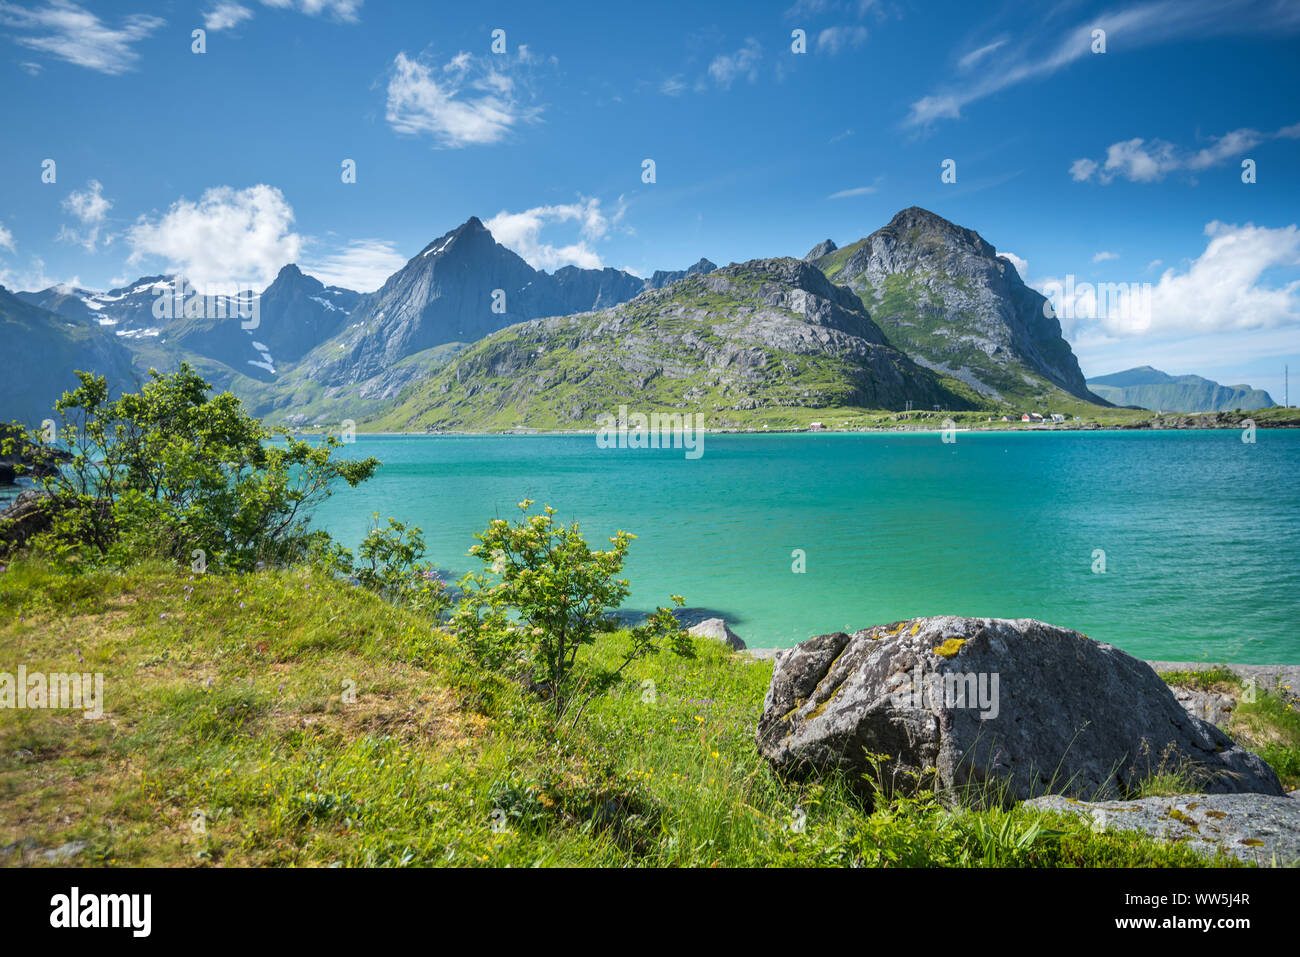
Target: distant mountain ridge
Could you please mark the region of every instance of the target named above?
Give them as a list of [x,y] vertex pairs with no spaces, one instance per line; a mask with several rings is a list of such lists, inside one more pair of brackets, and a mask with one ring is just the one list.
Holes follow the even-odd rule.
[[16,418],[29,426],[39,426],[43,420],[54,417],[53,404],[63,391],[77,387],[78,382],[73,370],[90,370],[105,376],[114,395],[134,389],[140,380],[130,352],[112,335],[92,321],[61,316],[31,303],[0,286],[0,342],[4,343],[4,368],[0,376],[0,419],[7,422]]
[[150,276],[105,293],[59,286],[16,295],[30,305],[101,329],[130,349],[138,371],[175,369],[183,360],[195,365],[218,388],[235,390],[255,414],[298,424],[363,414],[394,398],[411,383],[431,373],[463,347],[513,323],[542,316],[571,314],[612,306],[685,277],[711,272],[717,266],[703,258],[685,270],[657,270],[648,280],[623,270],[564,267],[551,274],[537,269],[496,241],[477,216],[430,242],[374,292],[365,294],[323,283],[289,263],[261,295],[255,329],[233,319],[177,316],[159,320],[153,309],[160,296],[174,292],[177,276]]
[[1196,412],[1251,410],[1273,407],[1277,404],[1266,391],[1252,388],[1248,385],[1223,385],[1197,375],[1173,376],[1149,366],[1140,366],[1112,374],[1088,379],[1088,387],[1117,406],[1135,406],[1153,411]]

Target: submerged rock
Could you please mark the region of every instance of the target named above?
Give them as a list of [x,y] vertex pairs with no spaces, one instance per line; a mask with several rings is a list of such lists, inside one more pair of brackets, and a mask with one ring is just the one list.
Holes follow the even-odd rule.
[[1142,832],[1166,840],[1183,842],[1199,852],[1211,855],[1220,850],[1243,860],[1259,864],[1300,865],[1300,803],[1294,791],[1290,796],[1255,794],[1194,794],[1171,797],[1153,797],[1135,801],[1083,802],[1056,795],[1040,797],[1026,802],[1026,806],[1092,817],[1092,828],[1099,832],[1116,829]]
[[832,769],[848,770],[869,794],[873,783],[890,790],[932,787],[948,797],[963,795],[980,804],[1005,804],[1048,793],[1095,800],[1133,797],[1144,779],[1157,774],[1176,775],[1205,793],[1284,794],[1276,774],[1257,756],[1238,746],[1216,727],[1188,713],[1150,666],[1110,645],[1091,640],[1077,632],[1029,619],[1012,620],[942,616],[876,626],[856,632],[820,635],[778,654],[756,734],[760,752],[781,773],[797,778]]

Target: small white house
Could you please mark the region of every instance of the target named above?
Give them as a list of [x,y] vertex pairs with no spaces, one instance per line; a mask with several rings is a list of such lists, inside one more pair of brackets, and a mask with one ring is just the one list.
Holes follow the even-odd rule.
[[819,421],[810,422],[809,431],[820,431],[824,429],[823,423]]

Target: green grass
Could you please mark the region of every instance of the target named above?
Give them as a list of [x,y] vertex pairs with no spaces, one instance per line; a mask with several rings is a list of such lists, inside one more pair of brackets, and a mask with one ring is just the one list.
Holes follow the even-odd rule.
[[[753,734],[772,667],[699,638],[694,660],[664,655],[636,662],[607,696],[596,700],[574,732],[553,733],[544,709],[514,682],[471,666],[453,642],[416,615],[308,569],[197,577],[162,565],[68,575],[20,559],[0,575],[0,645],[7,668],[104,673],[106,717],[97,721],[58,710],[0,710],[0,846],[30,838],[46,849],[74,839],[90,842],[80,863],[115,865],[405,866],[409,865],[786,866],[1199,866],[1208,862],[1183,847],[1125,833],[1093,833],[1085,819],[1019,809],[978,811],[949,808],[929,796],[882,802],[868,814],[843,778],[799,785],[780,781],[757,753]],[[596,652],[597,664],[614,662],[613,646]]]

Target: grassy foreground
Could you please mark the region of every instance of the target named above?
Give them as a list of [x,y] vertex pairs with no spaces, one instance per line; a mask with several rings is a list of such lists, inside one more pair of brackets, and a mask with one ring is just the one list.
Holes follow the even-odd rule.
[[753,735],[772,668],[701,638],[693,660],[664,654],[634,663],[610,694],[596,698],[575,729],[553,730],[544,707],[512,681],[472,667],[450,639],[417,615],[313,570],[273,570],[243,575],[192,575],[161,563],[71,575],[20,560],[0,574],[0,671],[103,672],[106,714],[97,721],[73,711],[0,709],[0,847],[27,839],[43,849],[85,840],[75,864],[275,866],[531,865],[844,866],[1195,866],[1211,863],[1184,848],[1125,833],[1094,833],[1084,820],[1023,811],[949,810],[930,798],[900,800],[867,814],[840,781],[802,786],[778,781],[756,752]]

